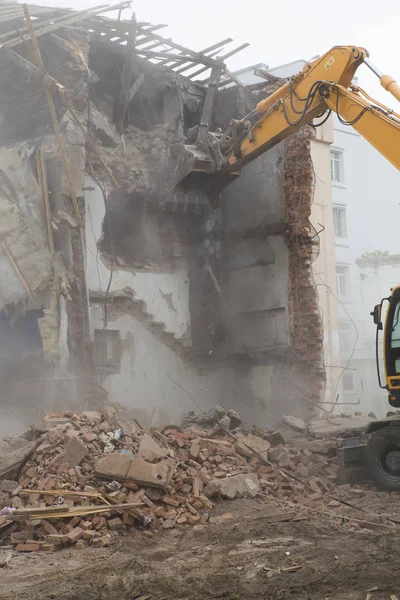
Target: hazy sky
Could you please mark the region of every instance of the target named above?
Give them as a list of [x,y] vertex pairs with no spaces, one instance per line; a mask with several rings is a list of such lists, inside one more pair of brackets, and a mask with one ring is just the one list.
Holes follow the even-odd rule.
[[[339,0],[324,3],[319,0],[288,0],[277,2],[265,0],[250,0],[242,2],[231,0],[201,0],[197,3],[186,0],[137,0],[131,4],[139,20],[169,25],[159,33],[195,50],[199,50],[227,37],[232,37],[237,45],[250,41],[250,47],[228,60],[228,66],[233,70],[263,61],[272,67],[301,58],[306,59],[325,52],[333,45],[356,45],[365,47],[369,50],[371,60],[384,72],[391,74],[396,80],[400,82],[400,71],[398,33],[400,29],[400,2],[396,0],[353,2],[349,0]],[[374,75],[370,74],[366,66],[362,66],[358,73],[360,85],[393,108],[398,104],[382,90]],[[101,4],[91,0],[40,0],[36,4],[71,7],[80,9]],[[129,8],[124,12],[125,18],[129,18]]]

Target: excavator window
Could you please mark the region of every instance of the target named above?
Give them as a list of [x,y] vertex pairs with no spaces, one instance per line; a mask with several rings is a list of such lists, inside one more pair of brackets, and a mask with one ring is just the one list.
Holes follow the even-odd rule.
[[394,290],[394,292],[390,300],[388,311],[389,311],[386,328],[385,344],[386,348],[386,367],[388,376],[400,375],[400,289]]
[[400,304],[396,304],[392,328],[391,337],[391,348],[400,348]]

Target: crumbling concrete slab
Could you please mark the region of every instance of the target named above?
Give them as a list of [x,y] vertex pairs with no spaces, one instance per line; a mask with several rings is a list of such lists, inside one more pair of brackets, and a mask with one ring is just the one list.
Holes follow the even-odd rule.
[[136,457],[131,463],[126,478],[127,482],[134,482],[146,486],[159,488],[163,488],[170,483],[173,472],[173,465],[171,461],[165,460],[156,464],[152,464]]
[[67,444],[63,453],[61,454],[55,459],[54,464],[68,463],[71,467],[78,466],[82,461],[88,453],[88,449],[82,441],[77,437],[73,437]]
[[253,473],[248,473],[246,474],[240,474],[229,478],[229,477],[223,479],[210,481],[205,490],[205,494],[210,497],[218,495],[226,499],[232,500],[238,497],[244,496],[252,498],[256,496],[260,489],[258,477]]
[[[246,450],[249,448],[254,452],[260,455],[266,460],[268,460],[268,452],[271,446],[270,442],[254,435],[250,434],[246,436],[240,433],[236,435],[239,443],[239,449],[237,444],[237,449],[239,453],[242,453],[238,450],[241,448],[243,453],[243,449]],[[246,456],[248,454],[244,454]]]
[[353,417],[355,418],[345,417],[329,417],[325,419],[319,419],[311,420],[308,430],[309,434],[317,438],[345,435],[360,433],[366,429],[366,427],[374,420],[366,416]]
[[13,477],[17,477],[20,471],[38,445],[38,442],[31,442],[22,447],[17,449],[10,453],[0,457],[0,479],[12,479]]
[[306,423],[300,418],[292,416],[284,416],[286,415],[282,416],[282,422],[290,428],[300,432],[305,432],[307,429]]
[[95,469],[96,475],[102,478],[120,481],[125,481],[132,462],[128,455],[117,452],[113,452],[108,454],[97,462]]
[[146,433],[143,437],[140,443],[139,448],[138,455],[142,457],[150,462],[154,462],[162,458],[169,456],[169,452],[167,448],[162,448],[150,435]]

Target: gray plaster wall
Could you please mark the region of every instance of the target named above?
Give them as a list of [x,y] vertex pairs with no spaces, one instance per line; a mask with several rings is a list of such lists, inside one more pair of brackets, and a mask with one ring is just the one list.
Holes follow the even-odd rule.
[[239,178],[227,187],[222,196],[222,210],[224,231],[226,235],[249,230],[256,230],[267,227],[270,231],[278,229],[282,230],[283,220],[283,196],[281,174],[281,170],[284,157],[284,151],[283,144],[279,144],[262,155],[244,168]]
[[226,189],[222,197],[221,209],[224,238],[224,305],[225,323],[229,345],[228,353],[234,355],[243,355],[253,351],[286,353],[290,344],[288,326],[288,304],[289,252],[283,236],[285,228],[283,218],[283,195],[281,175],[284,148],[281,143],[244,168],[239,178]]

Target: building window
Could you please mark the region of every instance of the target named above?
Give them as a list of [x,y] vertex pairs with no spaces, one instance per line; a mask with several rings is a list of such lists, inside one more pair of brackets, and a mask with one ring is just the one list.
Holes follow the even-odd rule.
[[345,372],[342,378],[342,386],[343,392],[354,392],[355,390],[354,377],[354,373],[352,372]]
[[347,237],[347,226],[346,211],[346,207],[342,207],[335,206],[333,209],[333,220],[334,234],[335,238],[346,239]]
[[343,170],[343,152],[338,150],[331,149],[330,154],[331,178],[332,183],[344,183]]
[[121,347],[120,330],[98,330],[96,329],[94,334],[95,363],[97,368],[109,374],[120,374],[121,352]]
[[350,351],[350,333],[351,323],[348,321],[339,321],[339,347],[340,351],[346,352]]
[[341,265],[336,265],[336,280],[337,292],[340,297],[345,298],[349,297],[349,267]]

